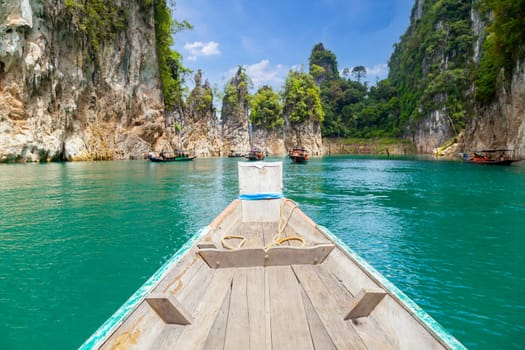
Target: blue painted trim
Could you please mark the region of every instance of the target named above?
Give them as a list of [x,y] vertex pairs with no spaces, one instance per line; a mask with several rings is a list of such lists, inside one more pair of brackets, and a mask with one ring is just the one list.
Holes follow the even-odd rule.
[[322,231],[332,240],[348,253],[362,268],[368,272],[381,284],[394,295],[416,316],[441,339],[443,340],[450,349],[461,350],[466,350],[466,347],[462,344],[452,335],[413,301],[380,273],[376,270],[354,251],[325,227],[318,225],[318,228]]
[[209,232],[210,227],[206,226],[191,237],[178,251],[155,272],[133,295],[107,320],[80,346],[79,350],[86,350],[95,348],[102,344],[101,342],[115,330],[129,315],[159,281],[164,278],[167,272],[173,264],[174,264],[190,249],[196,241]]
[[283,193],[279,193],[275,192],[277,193],[266,193],[246,194],[240,194],[238,198],[242,200],[258,200],[275,199],[279,199],[284,198],[284,197]]

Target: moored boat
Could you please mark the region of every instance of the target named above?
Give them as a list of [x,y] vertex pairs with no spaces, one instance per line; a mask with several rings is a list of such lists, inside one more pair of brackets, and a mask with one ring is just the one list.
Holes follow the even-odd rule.
[[461,153],[460,156],[463,161],[469,163],[487,165],[509,165],[520,160],[512,157],[512,150],[504,149],[490,149],[488,150],[484,150],[476,151],[469,153]]
[[181,150],[177,150],[172,153],[166,153],[162,152],[159,154],[153,153],[155,152],[150,152],[148,155],[148,159],[152,162],[163,162],[186,161],[190,161],[196,158],[196,156],[191,154],[187,151]]
[[247,163],[239,162],[239,196],[205,228],[196,234],[171,258],[110,318],[82,345],[80,349],[287,349],[465,349],[461,344],[405,295],[326,229],[317,225],[290,200],[282,195],[282,162],[268,163]]
[[292,160],[293,162],[298,163],[303,163],[309,160],[309,156],[308,151],[304,148],[294,148],[289,150],[289,156]]
[[253,161],[264,160],[265,156],[264,152],[260,149],[257,147],[253,147],[247,155],[246,158]]

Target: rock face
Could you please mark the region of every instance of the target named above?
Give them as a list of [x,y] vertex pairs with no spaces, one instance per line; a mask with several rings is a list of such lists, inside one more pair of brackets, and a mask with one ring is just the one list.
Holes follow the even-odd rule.
[[180,123],[180,130],[175,138],[180,137],[179,145],[175,147],[191,150],[198,156],[202,157],[217,156],[221,156],[222,142],[220,132],[220,126],[213,103],[213,95],[212,90],[208,81],[201,85],[202,74],[199,70],[195,76],[195,87],[188,98],[186,111]]
[[323,156],[323,147],[320,123],[316,121],[310,121],[302,123],[291,123],[288,118],[285,118],[285,147],[288,149],[299,147],[304,147],[309,151],[311,156]]
[[58,160],[127,159],[140,156],[162,138],[164,126],[163,107],[155,48],[155,30],[152,10],[145,9],[142,1],[133,0],[121,5],[125,16],[126,27],[110,39],[100,43],[99,49],[95,55],[86,55],[85,48],[90,39],[78,30],[62,1],[14,0],[3,0],[0,4],[0,161],[13,160],[42,161],[52,159]]
[[[429,16],[439,2],[431,0],[417,0],[412,12],[411,24],[403,40],[409,40],[414,34],[418,24],[432,20],[433,28],[431,39],[443,33],[447,33],[443,40],[436,42],[432,49],[428,48],[421,62],[414,62],[419,65],[424,79],[429,79],[430,74],[435,78],[442,74],[443,79],[435,79],[423,89],[431,101],[432,108],[424,111],[422,118],[406,132],[416,145],[419,153],[441,152],[444,144],[455,137],[458,141],[458,145],[453,145],[451,150],[466,151],[489,148],[497,148],[514,149],[514,157],[525,158],[525,61],[517,62],[512,73],[501,71],[497,97],[492,103],[481,105],[474,98],[476,89],[473,80],[483,54],[483,45],[486,35],[485,29],[493,19],[491,14],[482,16],[477,12],[480,6],[463,2],[449,3],[458,6],[459,12],[433,18]],[[456,129],[452,120],[453,114],[465,116]],[[454,111],[454,106],[462,105],[463,109]],[[451,21],[450,15],[459,16],[455,21]],[[458,135],[459,130],[464,124],[464,133]],[[439,67],[435,72],[428,71],[433,67]],[[463,27],[462,36],[456,32]],[[455,90],[455,100],[451,100]],[[421,99],[425,101],[425,93]]]
[[222,122],[222,155],[226,155],[231,150],[242,152],[248,151],[251,147],[250,142],[248,116],[249,107],[248,92],[248,79],[243,70],[239,68],[236,74],[226,86],[226,92],[223,101],[221,114]]
[[283,155],[287,154],[287,148],[286,148],[283,136],[283,128],[281,127],[271,130],[262,127],[252,126],[252,132],[251,143],[256,146],[262,149],[266,154],[271,155]]
[[456,135],[448,115],[445,110],[441,110],[435,110],[431,112],[429,116],[420,121],[416,127],[413,138],[413,141],[417,148],[418,153],[431,154],[435,148],[441,145]]
[[485,107],[479,107],[477,110],[477,115],[466,128],[464,150],[492,148],[502,148],[514,150],[514,156],[525,160],[525,62],[521,61],[516,65],[509,90],[502,88],[499,90],[497,100],[490,105]]

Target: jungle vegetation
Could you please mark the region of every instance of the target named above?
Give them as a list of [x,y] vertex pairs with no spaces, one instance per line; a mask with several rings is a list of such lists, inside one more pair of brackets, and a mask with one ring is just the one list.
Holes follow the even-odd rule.
[[[453,128],[458,132],[465,126],[475,109],[492,102],[502,84],[508,84],[517,62],[525,56],[525,0],[477,0],[473,2],[457,0],[427,0],[422,3],[422,12],[420,18],[414,5],[410,26],[395,45],[389,64],[389,74],[387,79],[381,80],[370,86],[366,79],[366,66],[360,65],[339,71],[336,55],[319,42],[313,46],[309,59],[309,72],[290,71],[282,91],[275,91],[268,87],[262,87],[252,97],[249,93],[250,83],[245,71],[240,67],[236,77],[225,86],[223,103],[232,108],[251,108],[251,122],[257,125],[265,125],[269,128],[280,127],[285,116],[293,123],[320,121],[323,137],[358,137],[362,138],[389,137],[397,138],[410,135],[422,119],[438,109],[447,115]],[[159,33],[157,40],[163,85],[167,105],[180,102],[184,73],[180,55],[170,49],[172,32],[192,27],[186,22],[176,22],[168,18],[165,0],[155,1],[155,16]],[[486,26],[479,38],[473,36],[471,11],[473,7],[480,15]],[[481,59],[475,63],[473,46],[477,39],[482,42]]]

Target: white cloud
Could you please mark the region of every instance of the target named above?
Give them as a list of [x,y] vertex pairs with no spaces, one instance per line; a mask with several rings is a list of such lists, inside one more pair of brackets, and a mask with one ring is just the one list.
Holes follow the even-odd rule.
[[372,67],[373,68],[366,67],[367,74],[375,76],[385,76],[388,72],[388,68],[387,64],[377,64]]
[[270,61],[268,59],[264,59],[257,63],[245,66],[247,75],[249,76],[253,83],[256,89],[257,88],[263,85],[271,85],[275,88],[280,88],[279,84],[282,84],[285,80],[288,70],[286,67],[280,64],[273,66],[270,65]]
[[199,57],[203,56],[207,56],[220,55],[221,53],[219,49],[219,43],[212,41],[205,43],[198,41],[191,43],[186,43],[183,48],[191,54],[188,58],[191,61],[195,61]]

